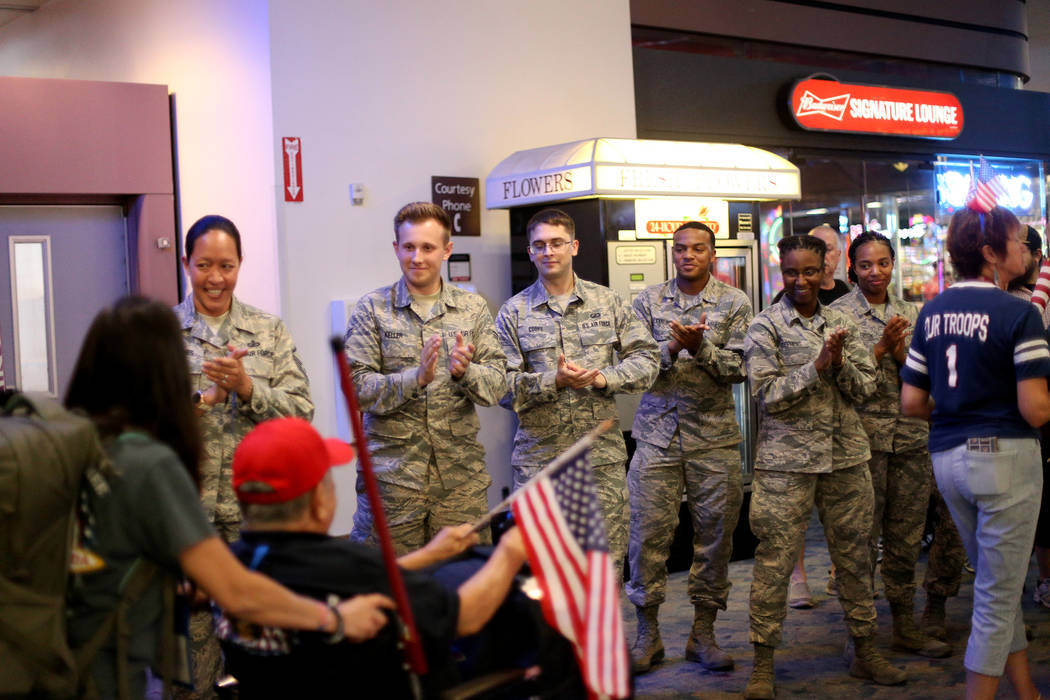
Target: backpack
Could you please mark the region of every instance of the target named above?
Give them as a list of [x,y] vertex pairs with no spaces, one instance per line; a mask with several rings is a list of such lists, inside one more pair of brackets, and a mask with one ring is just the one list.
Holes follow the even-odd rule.
[[[140,558],[124,580],[116,607],[86,644],[74,652],[68,646],[66,634],[66,604],[73,552],[80,536],[76,510],[82,488],[106,489],[111,469],[91,420],[70,412],[53,399],[10,391],[0,393],[0,604],[0,696],[27,695],[54,698],[79,698],[88,693],[88,669],[96,654],[111,637],[116,636],[118,674],[126,669],[126,627],[123,623],[126,609],[142,594],[159,568]],[[127,696],[127,683],[117,679],[122,698]],[[165,616],[169,609],[167,598],[174,596],[174,583],[165,601]]]
[[76,664],[66,642],[65,604],[74,529],[74,511],[83,475],[88,467],[100,468],[103,457],[93,425],[88,419],[70,413],[54,400],[5,391],[0,412],[0,657],[6,660],[0,667],[0,693],[42,693],[54,697],[73,697],[77,690]]

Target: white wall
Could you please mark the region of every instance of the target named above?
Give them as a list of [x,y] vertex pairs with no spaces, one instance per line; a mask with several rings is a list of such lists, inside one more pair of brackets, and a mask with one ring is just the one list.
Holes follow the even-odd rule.
[[[635,126],[628,0],[539,0],[515,4],[482,0],[411,1],[321,0],[55,0],[0,30],[0,75],[165,83],[175,95],[183,229],[204,213],[222,213],[235,220],[244,235],[245,261],[237,288],[240,299],[283,315],[297,341],[311,379],[319,430],[335,432],[334,374],[326,340],[329,334],[328,302],[393,282],[399,273],[390,245],[392,216],[404,202],[428,198],[431,175],[472,176],[482,181],[493,166],[513,151],[594,136],[635,136]],[[510,294],[507,213],[482,211],[482,237],[454,239],[455,251],[471,253],[474,284],[495,310]],[[512,416],[501,408],[482,409],[483,438],[496,484],[489,497],[498,498],[499,486],[508,485]],[[283,203],[279,141],[282,136],[302,137],[304,203]],[[335,530],[346,531],[353,508],[352,470],[343,470],[339,479],[342,508]],[[370,193],[364,207],[350,207],[347,185],[363,181]]]
[[[517,150],[595,136],[635,136],[635,123],[628,0],[534,0],[523,4],[474,0],[359,2],[270,0],[270,16],[275,134],[303,138],[304,203],[277,203],[284,317],[290,324],[310,374],[319,430],[334,432],[334,369],[324,340],[329,332],[327,303],[394,282],[400,274],[392,250],[392,217],[408,201],[428,199],[432,174],[483,178],[500,160]],[[454,251],[471,253],[475,286],[495,310],[510,295],[509,220],[506,211],[483,211],[481,238],[454,237]],[[498,499],[500,486],[508,485],[512,418],[503,408],[481,409],[482,434],[494,483],[489,499]],[[348,184],[362,181],[369,190],[365,206],[350,206]],[[345,469],[339,479],[343,504],[351,497],[352,473]],[[344,508],[336,530],[349,514]]]
[[268,16],[266,3],[255,0],[53,0],[39,10],[0,28],[0,75],[166,84],[175,96],[180,201],[183,230],[203,214],[220,213],[230,217],[242,232],[246,264],[236,292],[244,301],[274,312],[280,312],[274,198],[273,140]]

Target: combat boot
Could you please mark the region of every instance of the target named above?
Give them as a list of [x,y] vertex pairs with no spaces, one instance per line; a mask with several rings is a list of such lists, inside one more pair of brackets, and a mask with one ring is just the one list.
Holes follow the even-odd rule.
[[729,670],[733,668],[734,664],[732,657],[727,653],[719,648],[715,640],[713,626],[718,608],[704,605],[695,605],[694,620],[693,626],[685,648],[685,659],[701,664],[705,669],[714,670]]
[[772,700],[775,696],[774,647],[755,643],[754,648],[754,662],[752,672],[744,691],[744,698],[748,700]]
[[652,666],[661,662],[665,656],[665,651],[660,637],[658,623],[658,604],[649,606],[636,606],[637,626],[637,633],[635,642],[630,652],[632,664],[632,671],[636,674],[642,674],[651,670]]
[[927,592],[925,608],[921,619],[922,631],[928,636],[943,642],[947,641],[946,616],[945,606],[946,597]]
[[902,602],[891,603],[891,609],[893,620],[892,648],[897,650],[906,651],[930,658],[943,658],[949,656],[952,650],[950,645],[921,632],[916,626],[914,620],[912,606]]
[[905,683],[907,678],[905,670],[891,665],[885,659],[875,648],[873,636],[864,638],[853,638],[847,642],[845,657],[849,665],[849,674],[855,678],[870,679],[880,685],[899,685]]

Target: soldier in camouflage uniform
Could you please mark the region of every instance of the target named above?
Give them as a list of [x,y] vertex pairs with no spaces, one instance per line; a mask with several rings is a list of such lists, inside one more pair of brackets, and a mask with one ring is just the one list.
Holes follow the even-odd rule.
[[[537,268],[540,279],[502,305],[496,320],[497,333],[507,357],[509,392],[501,404],[517,413],[519,420],[512,456],[515,489],[522,485],[552,459],[605,419],[617,420],[615,393],[637,393],[648,389],[658,373],[660,350],[628,305],[612,289],[575,277],[571,258],[577,254],[579,243],[575,238],[573,219],[558,209],[545,209],[533,216],[527,226],[530,256]],[[601,434],[591,448],[591,462],[609,541],[610,555],[616,575],[621,577],[627,548],[629,506],[625,471],[626,449],[619,427]]]
[[[404,275],[397,283],[366,294],[353,309],[345,336],[345,347],[364,417],[364,425],[388,524],[396,550],[402,554],[420,548],[443,527],[481,518],[488,510],[487,492],[491,479],[485,468],[484,450],[476,438],[480,427],[475,405],[495,405],[506,391],[504,356],[496,337],[489,309],[483,297],[442,282],[440,264],[449,257],[451,220],[442,208],[424,201],[403,206],[394,219],[394,248]],[[351,540],[375,543],[372,512],[359,474],[357,506]]]
[[716,253],[714,233],[701,222],[686,222],[675,231],[673,250],[676,278],[648,288],[634,299],[633,309],[660,346],[660,371],[655,384],[642,398],[631,430],[638,443],[628,473],[631,511],[629,552],[631,576],[626,592],[638,615],[638,635],[631,653],[635,673],[645,672],[665,655],[657,624],[657,610],[665,598],[668,553],[677,523],[684,486],[693,522],[693,557],[688,586],[695,612],[693,629],[686,646],[686,658],[711,669],[732,669],[733,659],[715,643],[713,625],[718,609],[725,610],[729,590],[728,569],[734,533],[742,501],[740,444],[742,438],[735,414],[731,384],[744,381],[743,339],[754,312],[744,293],[712,277]]
[[905,671],[891,667],[874,647],[876,615],[872,597],[868,544],[872,522],[873,494],[867,463],[871,456],[867,436],[853,405],[867,400],[875,391],[875,370],[870,351],[863,346],[851,318],[818,302],[817,293],[821,281],[825,244],[814,236],[788,236],[779,242],[785,293],[781,301],[758,314],[748,329],[744,350],[752,393],[759,405],[760,422],[750,515],[751,528],[758,540],[750,599],[750,640],[755,646],[754,668],[744,693],[746,698],[772,698],[774,694],[773,648],[779,644],[786,611],[788,579],[801,548],[813,506],[817,507],[838,574],[841,602],[852,643],[850,674],[885,684],[904,683]]
[[919,631],[914,620],[915,565],[919,555],[929,500],[932,465],[928,450],[928,423],[924,420],[902,416],[900,409],[900,367],[905,362],[912,329],[918,314],[914,305],[897,299],[887,291],[893,278],[894,252],[889,239],[877,233],[867,232],[857,237],[849,247],[849,277],[856,285],[853,291],[832,303],[831,307],[848,315],[856,322],[860,342],[872,351],[876,365],[876,394],[856,408],[869,439],[872,456],[868,464],[874,491],[873,525],[870,536],[870,565],[874,576],[879,535],[884,540],[881,573],[893,617],[893,648],[941,659],[951,653],[950,646]]
[[[295,416],[310,420],[314,409],[309,392],[308,379],[289,332],[279,318],[238,301],[233,295],[242,256],[240,235],[232,221],[220,216],[205,216],[187,231],[183,264],[193,291],[174,310],[181,325],[202,434],[204,451],[200,466],[199,481],[202,503],[218,534],[228,543],[239,539],[241,513],[232,485],[232,458],[238,443],[256,424],[275,417]],[[189,629],[196,692],[178,691],[179,697],[214,697],[213,685],[222,676],[222,656],[213,634],[210,611],[193,613]]]

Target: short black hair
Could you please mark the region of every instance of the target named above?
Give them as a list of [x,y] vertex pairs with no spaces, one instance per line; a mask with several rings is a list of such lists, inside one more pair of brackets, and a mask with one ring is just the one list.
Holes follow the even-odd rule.
[[242,260],[241,236],[235,224],[229,219],[220,215],[206,215],[195,222],[187,232],[185,241],[184,252],[187,259],[191,257],[197,239],[213,230],[225,232],[234,239],[238,260]]
[[856,258],[859,253],[860,247],[871,242],[880,242],[887,246],[889,250],[891,259],[895,261],[895,252],[891,241],[885,236],[877,232],[871,231],[865,231],[856,238],[850,245],[848,252],[849,266],[847,272],[848,279],[855,284],[857,281],[857,276],[855,272]]
[[1029,249],[1033,253],[1042,253],[1042,237],[1036,229],[1030,225],[1026,225],[1027,232],[1026,235],[1026,243]]
[[809,235],[790,235],[780,239],[777,243],[782,266],[787,254],[795,250],[811,250],[819,255],[822,265],[826,255],[827,247],[824,241],[815,236]]
[[675,229],[674,234],[676,234],[680,231],[688,229],[692,229],[707,232],[709,236],[711,248],[714,248],[716,244],[716,239],[714,231],[704,223],[696,221],[689,221],[685,222]]
[[532,216],[529,220],[526,226],[526,239],[531,242],[531,235],[534,229],[540,225],[544,224],[552,226],[560,226],[565,228],[569,234],[571,239],[575,239],[575,226],[574,221],[569,214],[559,209],[553,208],[545,208]]

